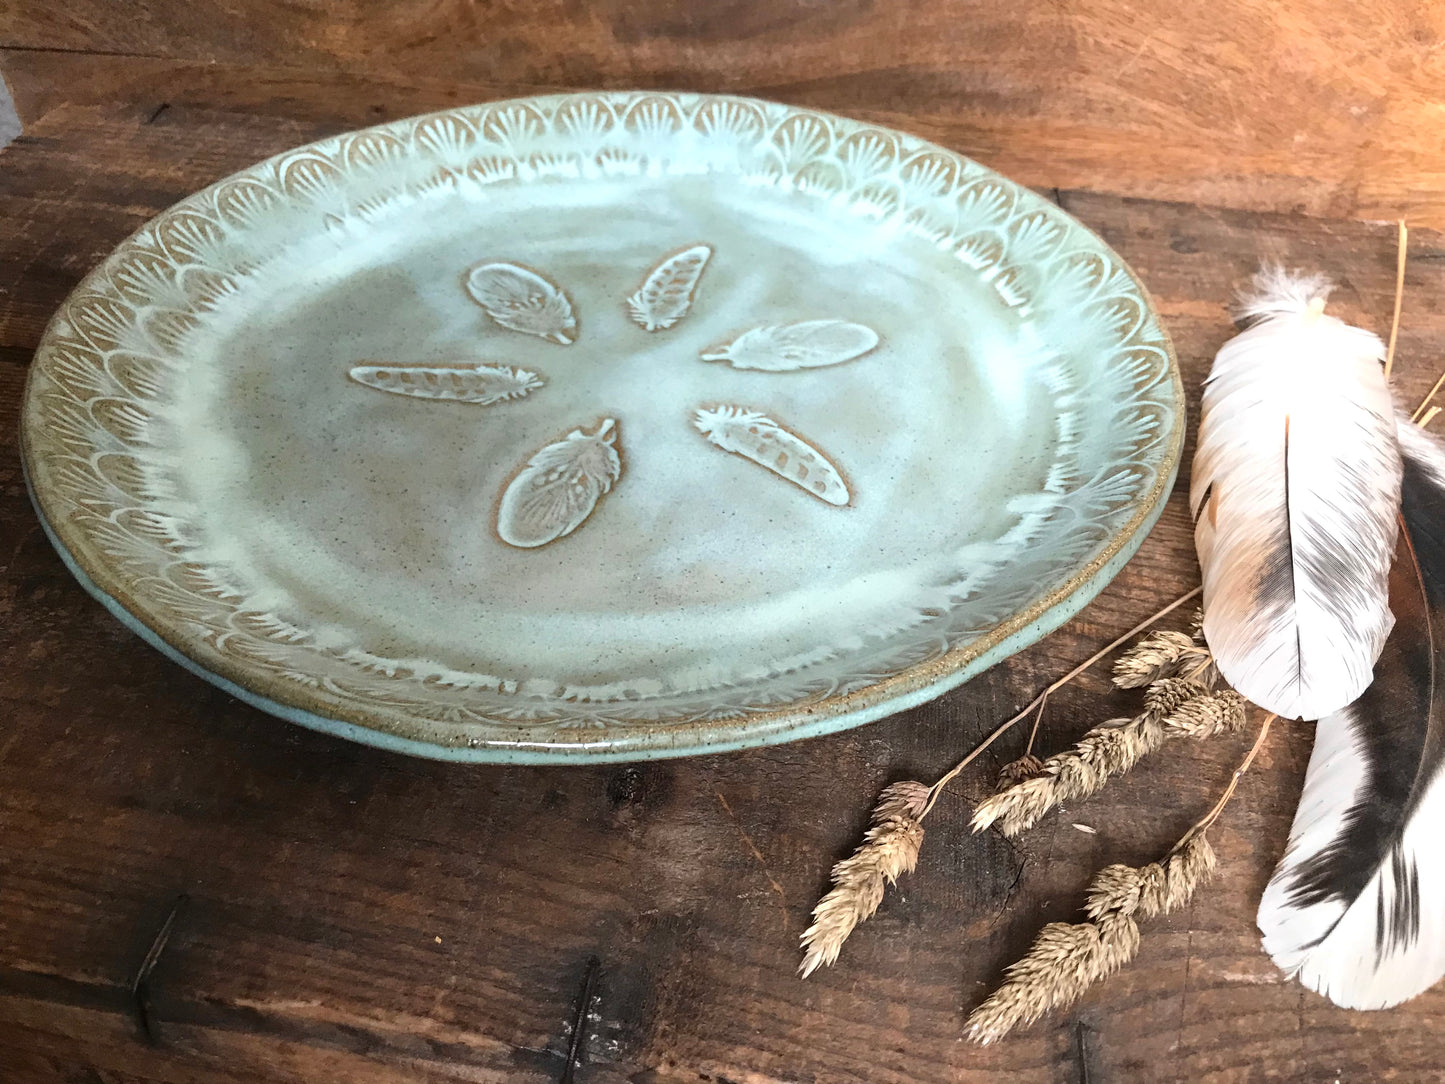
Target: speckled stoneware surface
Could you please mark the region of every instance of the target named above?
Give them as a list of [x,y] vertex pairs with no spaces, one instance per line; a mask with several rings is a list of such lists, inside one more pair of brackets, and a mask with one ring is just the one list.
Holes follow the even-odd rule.
[[1158,514],[1176,470],[1183,428],[1182,394],[1168,343],[1136,279],[1104,244],[1055,206],[959,156],[906,135],[818,113],[745,99],[665,94],[574,94],[457,109],[330,139],[274,158],[191,197],[142,228],[81,285],[55,316],[36,355],[22,419],[26,468],[47,530],[84,584],[154,645],[240,696],[290,720],[408,752],[466,760],[624,759],[722,750],[833,731],[924,701],[1048,632],[1090,599],[1130,556]]

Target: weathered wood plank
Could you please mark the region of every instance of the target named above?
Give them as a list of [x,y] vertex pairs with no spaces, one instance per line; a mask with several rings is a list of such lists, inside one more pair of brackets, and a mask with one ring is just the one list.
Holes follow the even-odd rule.
[[0,69],[13,94],[18,115],[27,127],[58,106],[130,104],[161,113],[172,104],[262,115],[296,120],[319,119],[346,129],[443,108],[508,97],[568,89],[564,84],[548,85],[480,79],[455,80],[422,74],[390,75],[290,67],[278,64],[246,65],[0,47]]
[[[1138,962],[1068,1012],[986,1051],[959,1042],[963,1018],[1045,921],[1072,918],[1098,865],[1154,858],[1213,800],[1248,738],[1172,747],[1098,798],[1054,817],[1018,843],[967,833],[968,797],[987,788],[983,775],[965,780],[932,817],[919,869],[850,942],[839,965],[803,983],[794,978],[797,937],[835,859],[854,844],[873,794],[890,779],[934,776],[1048,679],[1198,580],[1181,491],[1142,550],[1099,600],[1057,634],[937,702],[850,733],[774,749],[678,762],[578,769],[462,767],[401,758],[290,727],[239,704],[150,651],[84,596],[49,550],[27,506],[9,421],[0,435],[0,897],[0,1053],[7,1081],[45,1081],[88,1070],[131,1081],[558,1079],[588,957],[602,961],[582,1080],[652,1082],[695,1080],[940,1082],[1080,1080],[1081,1057],[1094,1080],[1426,1079],[1439,1065],[1432,1019],[1445,1008],[1442,990],[1391,1013],[1348,1014],[1284,981],[1258,949],[1253,906],[1283,843],[1309,748],[1308,728],[1279,728],[1215,835],[1224,870],[1187,913],[1148,923]],[[154,122],[132,107],[58,107],[0,157],[0,295],[0,394],[12,420],[19,373],[53,308],[102,252],[170,200],[235,168],[345,123],[317,107],[301,121],[175,105]],[[1228,300],[1263,255],[1319,268],[1339,278],[1341,312],[1383,329],[1394,280],[1391,228],[1064,192],[1062,202],[1129,258],[1157,298],[1193,388],[1229,329]],[[1416,233],[1397,371],[1409,399],[1428,387],[1445,322],[1443,238]],[[1041,740],[1051,750],[1133,702],[1094,672],[1054,701]],[[129,981],[177,894],[191,898],[150,981],[156,1047],[139,1041]],[[993,764],[1018,752],[1022,733],[1006,740]]]
[[403,0],[385,5],[348,0],[301,4],[243,0],[219,6],[172,0],[121,6],[107,0],[12,4],[0,14],[5,76],[24,84],[45,83],[50,97],[137,85],[136,70],[172,72],[151,86],[211,84],[256,80],[255,96],[330,79],[354,97],[432,97],[449,86],[665,87],[750,93],[891,121],[961,149],[1026,183],[1280,211],[1445,223],[1445,161],[1438,138],[1439,103],[1445,88],[1445,12],[1403,0],[1357,5],[1227,0],[1207,5],[1140,4],[1117,0],[1000,4],[976,0],[889,3],[733,0],[684,6],[657,0],[502,2],[498,0]]

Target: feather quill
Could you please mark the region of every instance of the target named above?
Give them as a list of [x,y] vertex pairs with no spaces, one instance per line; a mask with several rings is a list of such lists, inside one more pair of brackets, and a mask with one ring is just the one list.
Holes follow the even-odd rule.
[[1348,705],[1363,693],[1393,621],[1387,601],[1388,572],[1396,538],[1401,466],[1393,409],[1381,366],[1385,348],[1377,336],[1322,313],[1327,283],[1268,269],[1256,277],[1256,293],[1241,305],[1252,325],[1221,347],[1205,387],[1190,495],[1204,586],[1204,633],[1224,678],[1245,697],[1285,718],[1317,719]]
[[1390,579],[1390,602],[1398,621],[1376,666],[1372,684],[1355,703],[1320,720],[1287,852],[1264,892],[1258,918],[1265,948],[1280,967],[1341,1006],[1364,1009],[1389,1007],[1418,994],[1445,976],[1445,858],[1439,847],[1445,827],[1445,495],[1445,449],[1401,417],[1398,432],[1404,455],[1400,538]]

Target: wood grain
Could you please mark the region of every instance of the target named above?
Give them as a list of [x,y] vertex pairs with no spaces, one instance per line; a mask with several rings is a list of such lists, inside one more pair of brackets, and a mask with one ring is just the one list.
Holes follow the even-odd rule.
[[1445,225],[1445,153],[1438,135],[1445,112],[1445,8],[1400,0],[1345,5],[1318,0],[1227,0],[1191,5],[1108,0],[1060,0],[1002,4],[979,0],[771,0],[729,0],[681,5],[662,0],[540,0],[523,5],[497,0],[325,0],[304,4],[238,0],[222,5],[163,0],[136,5],[103,0],[21,1],[0,9],[0,65],[32,119],[36,83],[45,97],[135,89],[139,73],[170,65],[181,92],[254,73],[257,98],[293,84],[326,82],[394,110],[393,99],[434,104],[447,88],[478,100],[497,87],[664,87],[747,93],[849,113],[908,129],[965,152],[1025,183],[1246,208]]
[[[1048,680],[1197,581],[1182,490],[1136,557],[1100,598],[1058,633],[938,701],[855,731],[783,747],[686,761],[570,769],[469,767],[413,760],[314,734],[261,715],[164,660],[87,599],[50,550],[25,500],[13,429],[23,369],[51,311],[91,265],[149,214],[224,173],[351,121],[320,99],[286,117],[232,108],[55,105],[0,158],[0,444],[0,983],[0,1080],[30,1082],[554,1081],[562,1079],[589,957],[600,960],[577,1079],[586,1082],[958,1082],[1436,1080],[1444,989],[1388,1013],[1345,1013],[1282,978],[1259,949],[1253,909],[1283,846],[1311,741],[1308,727],[1279,727],[1214,834],[1224,869],[1185,913],[1147,923],[1138,961],[1069,1011],[982,1051],[959,1041],[964,1018],[1045,921],[1074,917],[1091,874],[1105,862],[1151,860],[1212,802],[1250,736],[1172,746],[1094,800],[1055,815],[1016,843],[966,830],[971,801],[1024,739],[1014,734],[934,812],[918,869],[849,942],[838,965],[802,983],[795,976],[797,938],[835,860],[854,845],[874,794],[891,779],[932,778]],[[1263,255],[1334,274],[1340,314],[1384,330],[1394,283],[1394,229],[1338,220],[1203,208],[1065,191],[1059,200],[1131,261],[1157,300],[1193,390],[1230,327],[1227,304]],[[1413,233],[1397,376],[1408,401],[1433,381],[1445,319],[1445,236]],[[1049,752],[1135,702],[1093,671],[1054,700],[1040,740]],[[179,895],[189,898],[148,983],[153,1042],[142,1037],[130,982]]]

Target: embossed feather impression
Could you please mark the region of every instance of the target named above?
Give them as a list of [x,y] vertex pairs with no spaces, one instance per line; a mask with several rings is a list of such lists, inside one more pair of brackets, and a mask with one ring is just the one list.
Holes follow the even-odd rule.
[[698,409],[694,417],[694,425],[702,435],[719,448],[747,459],[786,479],[819,499],[837,507],[849,504],[850,495],[842,476],[836,467],[816,449],[766,415],[734,406]]
[[585,521],[619,477],[622,463],[615,447],[616,421],[607,417],[592,434],[576,429],[563,439],[547,445],[534,454],[505,490],[498,509],[497,533],[506,544],[521,548],[536,548],[571,533]]
[[575,340],[576,322],[569,300],[561,290],[540,275],[514,264],[495,262],[478,265],[469,272],[465,283],[468,292],[494,322],[505,328],[566,344]]
[[381,391],[423,399],[447,400],[487,405],[518,399],[543,386],[545,382],[534,372],[514,367],[481,363],[473,366],[432,366],[356,365],[348,374],[356,382]]
[[825,319],[775,326],[764,326],[751,329],[726,345],[699,355],[703,361],[727,361],[736,369],[768,371],[786,371],[835,365],[860,357],[876,347],[880,336],[872,329],[863,325],[835,319]]
[[703,244],[688,248],[665,259],[652,270],[637,291],[627,301],[628,312],[633,321],[650,332],[672,327],[689,311],[698,281],[712,253],[711,246]]

